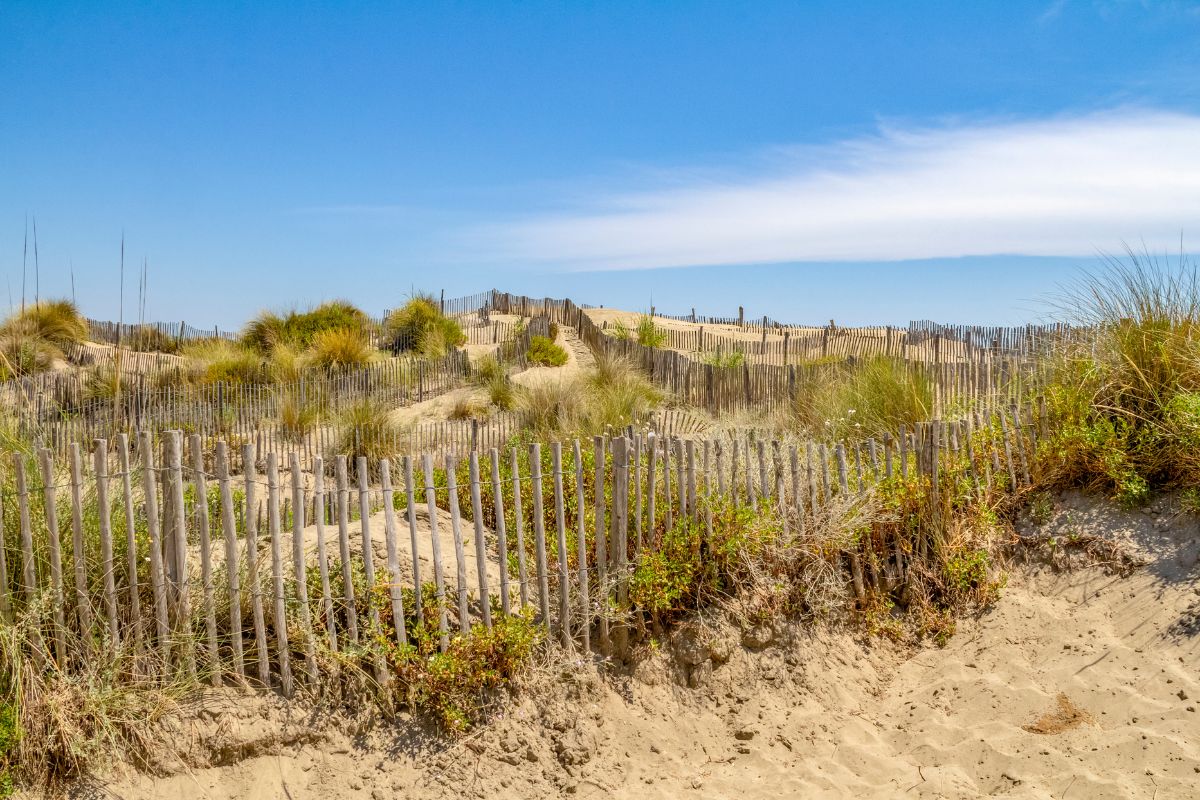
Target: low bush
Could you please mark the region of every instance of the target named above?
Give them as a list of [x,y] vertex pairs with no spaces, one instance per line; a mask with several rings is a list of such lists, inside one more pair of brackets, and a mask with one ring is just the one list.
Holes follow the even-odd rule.
[[568,362],[568,352],[549,338],[541,336],[533,336],[530,341],[530,345],[526,357],[528,362],[535,365],[555,367],[562,366]]
[[259,381],[265,377],[262,357],[256,352],[238,343],[220,339],[210,339],[186,345],[181,352],[186,361],[187,374],[193,382],[201,384],[214,384],[220,382],[236,384],[247,384]]

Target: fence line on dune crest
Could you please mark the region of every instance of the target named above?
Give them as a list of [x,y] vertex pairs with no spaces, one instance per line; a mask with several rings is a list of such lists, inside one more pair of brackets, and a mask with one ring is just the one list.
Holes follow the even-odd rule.
[[[209,445],[219,438],[250,443],[281,453],[296,451],[308,465],[319,454],[328,454],[340,448],[369,446],[386,453],[405,452],[461,446],[467,440],[498,443],[516,425],[510,415],[499,415],[481,430],[464,431],[461,423],[402,425],[383,421],[356,431],[356,424],[341,418],[347,409],[364,402],[394,410],[432,399],[466,385],[471,375],[470,361],[465,350],[453,350],[441,359],[387,358],[353,370],[303,375],[293,381],[270,384],[223,382],[195,385],[162,373],[153,381],[142,375],[129,377],[116,397],[90,396],[94,390],[90,378],[80,372],[44,391],[36,382],[23,379],[0,386],[0,394],[11,411],[19,434],[63,457],[71,443],[88,444],[98,438],[114,439],[118,433],[176,428],[200,434]],[[549,332],[546,319],[534,319],[501,345],[509,362],[521,369],[532,337]]]
[[[177,345],[191,341],[209,339],[236,340],[240,332],[233,330],[223,330],[218,326],[199,328],[184,321],[176,322],[164,322],[160,321],[119,323],[114,321],[99,320],[87,318],[89,341],[110,344],[127,343],[148,335],[174,341]],[[488,309],[492,293],[488,291],[447,299],[444,291],[434,301],[444,315],[455,317],[462,317]],[[371,323],[381,328],[387,316],[387,312],[379,317],[370,318]],[[481,341],[471,343],[486,343]]]
[[[496,292],[492,304],[498,312],[545,318],[575,328],[582,340],[594,351],[630,359],[679,404],[700,408],[716,416],[744,408],[771,411],[786,407],[797,395],[797,388],[811,381],[820,381],[857,359],[880,353],[853,352],[848,348],[839,348],[839,357],[784,365],[748,363],[730,367],[700,362],[681,351],[643,345],[632,338],[616,338],[593,320],[586,310],[567,300],[523,297]],[[1002,405],[1022,398],[1041,381],[1040,368],[1049,339],[1035,336],[1012,340],[1020,346],[1011,352],[992,347],[969,350],[970,358],[941,359],[943,333],[936,333],[930,358],[902,359],[906,369],[931,381],[935,391],[933,413],[942,415],[956,409]]]
[[[115,659],[130,681],[186,673],[212,681],[274,686],[290,695],[298,683],[319,691],[322,681],[352,662],[386,682],[388,659],[401,656],[424,619],[437,620],[441,651],[476,626],[490,628],[512,614],[531,614],[549,636],[570,650],[618,656],[631,626],[645,621],[637,590],[640,566],[678,546],[673,531],[690,530],[704,559],[723,503],[772,516],[782,528],[777,547],[799,546],[833,507],[857,503],[886,481],[918,481],[937,505],[956,490],[1013,492],[1031,483],[1031,464],[1045,421],[1041,408],[1011,406],[987,415],[933,421],[864,442],[772,441],[753,431],[712,439],[681,439],[628,429],[617,436],[472,451],[464,457],[429,453],[396,459],[316,458],[307,470],[299,457],[221,441],[209,452],[198,434],[140,432],[95,442],[90,454],[73,442],[64,460],[41,448],[33,457],[18,454],[0,468],[0,618],[27,631],[20,647],[41,668],[71,674],[99,654]],[[927,528],[902,532],[869,553],[856,536],[817,550],[852,598],[864,599],[864,586],[901,586],[914,563],[935,552],[941,534],[935,513]]]

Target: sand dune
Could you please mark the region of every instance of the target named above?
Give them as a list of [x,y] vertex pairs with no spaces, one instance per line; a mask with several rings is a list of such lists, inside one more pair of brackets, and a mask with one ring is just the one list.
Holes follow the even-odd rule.
[[567,664],[534,679],[516,706],[467,741],[451,744],[431,736],[414,722],[380,726],[356,737],[342,725],[316,723],[277,701],[237,702],[224,698],[230,713],[180,728],[194,740],[188,760],[166,779],[138,776],[113,782],[107,790],[123,799],[188,795],[197,798],[559,797],[867,797],[1194,798],[1200,785],[1200,687],[1200,586],[1197,569],[1200,534],[1193,519],[1176,514],[1169,504],[1128,514],[1076,497],[1065,497],[1044,530],[1060,536],[1097,532],[1134,548],[1150,563],[1127,578],[1110,575],[1095,567],[1058,572],[1048,567],[1014,567],[1000,603],[978,619],[964,621],[946,647],[912,650],[839,632],[792,626],[747,637],[724,623],[697,621],[624,678],[602,680],[591,665]]

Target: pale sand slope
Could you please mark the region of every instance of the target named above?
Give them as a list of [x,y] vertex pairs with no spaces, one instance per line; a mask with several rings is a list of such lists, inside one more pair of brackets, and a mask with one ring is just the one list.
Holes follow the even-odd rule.
[[[638,798],[709,797],[868,797],[1177,798],[1197,796],[1200,777],[1200,677],[1200,610],[1196,558],[1200,541],[1194,521],[1165,514],[1126,514],[1067,497],[1049,527],[1064,536],[1073,531],[1103,533],[1135,544],[1153,563],[1128,578],[1110,577],[1093,568],[1062,573],[1016,568],[999,604],[979,620],[964,622],[946,647],[907,652],[877,640],[866,645],[848,635],[791,628],[760,653],[744,649],[730,630],[715,628],[716,661],[707,661],[686,630],[637,668],[633,677],[609,682],[584,665],[546,672],[510,712],[464,743],[446,744],[411,723],[376,729],[356,738],[327,726],[317,735],[301,710],[293,708],[288,726],[277,703],[236,701],[230,714],[179,729],[192,767],[167,778],[138,777],[110,784],[110,796],[223,798],[554,797]],[[682,688],[689,671],[698,689]]]
[[[556,342],[567,351],[568,359],[562,367],[531,367],[513,374],[512,379],[517,385],[530,386],[538,382],[572,379],[590,366],[595,361],[591,353],[572,327],[560,326]],[[454,407],[461,401],[470,400],[487,406],[487,394],[476,386],[464,386],[432,398],[395,409],[391,415],[392,422],[402,426],[449,420]],[[494,351],[496,346],[468,346],[469,356],[474,361]]]

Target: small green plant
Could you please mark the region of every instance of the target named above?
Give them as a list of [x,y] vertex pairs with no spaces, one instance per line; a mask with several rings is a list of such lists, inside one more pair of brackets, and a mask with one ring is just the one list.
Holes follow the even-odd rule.
[[648,314],[642,314],[639,318],[636,330],[636,335],[638,343],[646,347],[655,348],[665,347],[668,338],[667,331],[656,326],[652,317]]
[[[483,716],[488,694],[508,686],[530,660],[542,637],[542,630],[530,614],[498,617],[490,630],[482,625],[474,625],[467,635],[452,638],[446,652],[428,652],[436,638],[436,631],[416,631],[417,644],[404,649],[393,646],[390,661],[401,686],[416,707],[429,710],[450,735],[461,735]],[[436,619],[437,613],[426,613],[426,620]]]
[[1032,496],[1029,505],[1029,516],[1031,521],[1037,525],[1044,525],[1050,521],[1053,515],[1054,508],[1053,499],[1049,492],[1043,491],[1039,491]]
[[568,357],[567,351],[547,337],[539,336],[532,336],[527,356],[528,363],[544,366],[557,367],[567,363]]
[[702,362],[717,368],[741,368],[745,363],[745,355],[740,351],[735,350],[723,353],[720,349],[704,356]]

